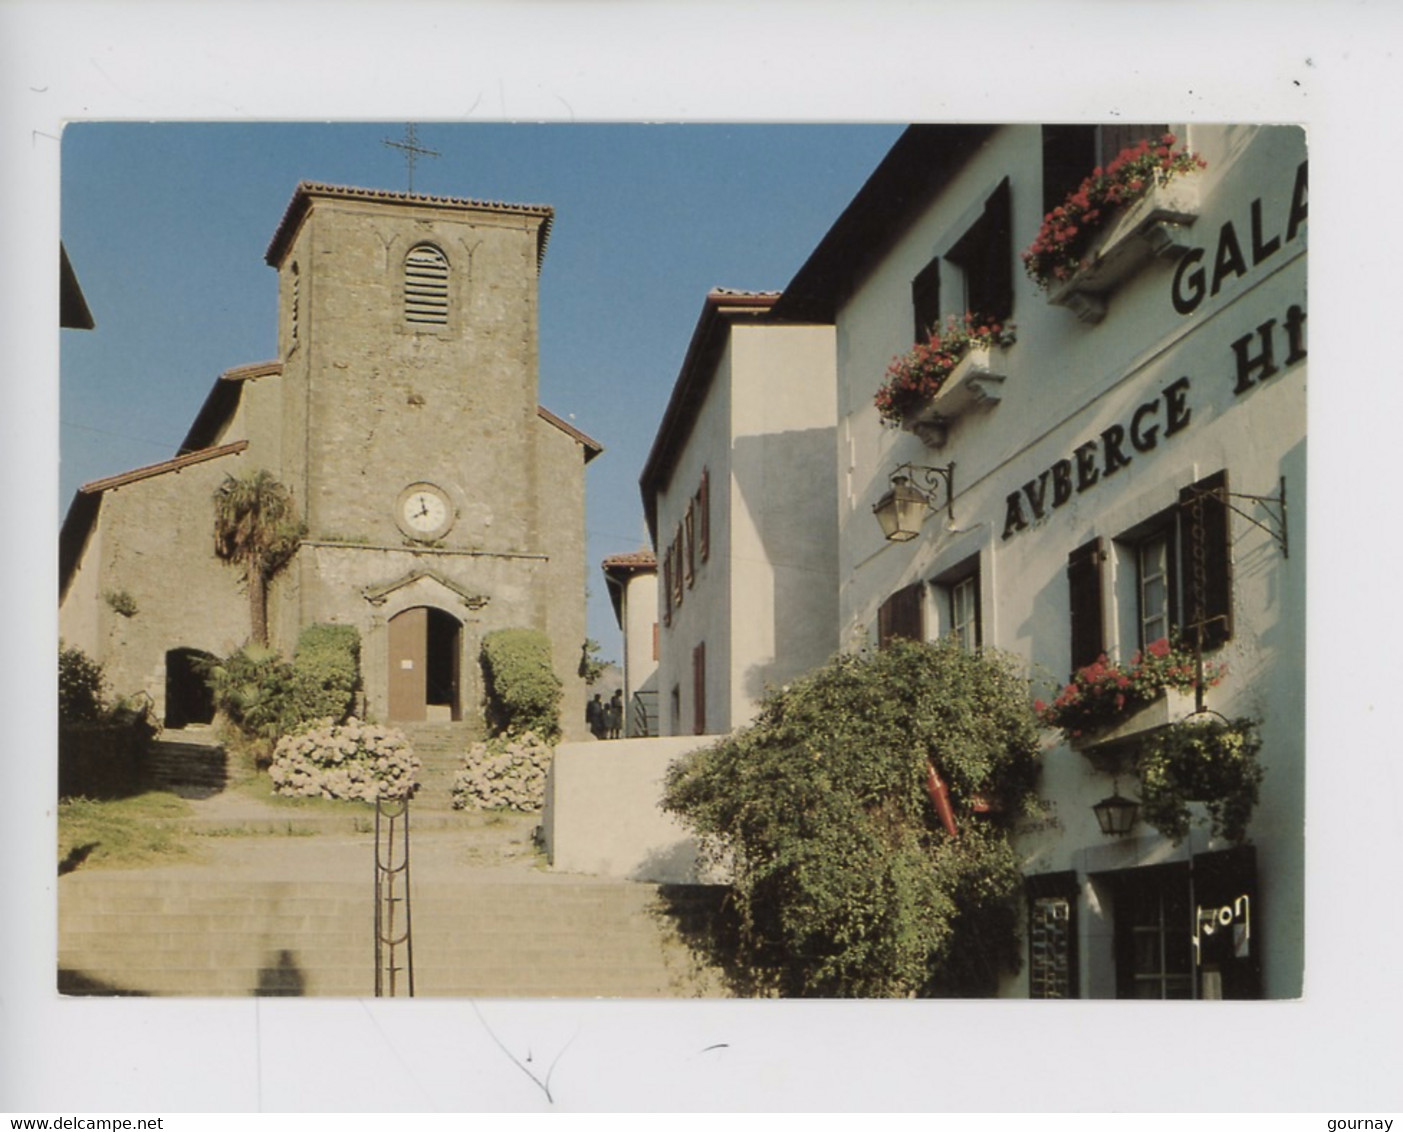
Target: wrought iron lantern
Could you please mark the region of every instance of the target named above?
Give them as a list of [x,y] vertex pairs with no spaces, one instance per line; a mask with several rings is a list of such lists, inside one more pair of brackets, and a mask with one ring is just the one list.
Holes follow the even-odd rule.
[[[897,467],[890,477],[890,488],[873,507],[885,540],[896,542],[909,541],[917,537],[927,513],[938,509],[939,496],[943,486],[945,511],[952,522],[953,470],[953,462],[945,467],[904,464]],[[924,485],[924,489],[913,482],[916,478]]]
[[1129,834],[1138,817],[1139,802],[1120,796],[1117,788],[1113,794],[1094,805],[1093,809],[1102,833],[1109,836],[1124,836]]

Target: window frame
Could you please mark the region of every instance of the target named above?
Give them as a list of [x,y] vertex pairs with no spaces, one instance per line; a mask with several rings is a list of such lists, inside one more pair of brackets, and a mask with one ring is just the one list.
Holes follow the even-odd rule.
[[1015,255],[1012,237],[1012,195],[1009,177],[1004,177],[985,197],[977,215],[964,226],[962,232],[942,257],[952,266],[952,282],[958,281],[960,303],[954,313],[958,316],[967,312],[993,322],[1004,322],[1012,318],[1015,301],[1014,266]]
[[[983,647],[983,604],[981,558],[978,552],[935,577],[931,584],[938,591],[939,639],[950,639],[967,652],[977,652]],[[973,640],[966,640],[965,630],[972,626]],[[967,599],[967,610],[961,610],[962,599]]]

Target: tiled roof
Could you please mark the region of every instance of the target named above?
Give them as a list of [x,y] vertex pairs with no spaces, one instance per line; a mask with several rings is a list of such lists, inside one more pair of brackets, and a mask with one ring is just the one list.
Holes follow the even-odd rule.
[[542,419],[558,428],[581,444],[586,450],[586,464],[604,451],[602,444],[544,407],[538,405],[538,416]]
[[647,570],[656,570],[657,566],[656,556],[652,550],[642,550],[633,552],[622,553],[609,556],[602,561],[601,566],[607,572],[612,570],[622,572],[635,572]]
[[241,440],[225,445],[197,450],[156,464],[146,466],[84,484],[79,490],[84,494],[97,494],[145,479],[171,472],[177,472],[186,467],[242,451],[248,447],[248,440]]
[[465,211],[482,211],[538,217],[543,220],[538,239],[537,269],[543,261],[555,210],[547,205],[482,201],[474,199],[369,189],[303,181],[297,186],[265,254],[265,262],[276,267],[290,244],[302,219],[307,212],[311,197],[321,197],[391,204],[410,204],[420,207]]
[[229,381],[238,381],[254,379],[267,376],[278,376],[283,372],[283,363],[279,360],[271,360],[263,362],[248,364],[229,369],[220,374],[220,380]]

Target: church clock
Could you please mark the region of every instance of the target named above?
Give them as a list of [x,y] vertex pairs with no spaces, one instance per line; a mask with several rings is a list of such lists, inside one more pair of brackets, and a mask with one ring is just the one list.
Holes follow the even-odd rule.
[[442,489],[431,483],[420,482],[409,485],[401,492],[396,505],[395,518],[400,528],[408,537],[417,541],[430,542],[440,539],[452,528],[455,517],[454,509],[448,496]]

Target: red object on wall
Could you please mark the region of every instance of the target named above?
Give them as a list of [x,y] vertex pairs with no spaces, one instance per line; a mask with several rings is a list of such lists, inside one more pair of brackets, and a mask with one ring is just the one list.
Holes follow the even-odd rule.
[[933,805],[947,833],[952,837],[958,837],[958,834],[948,788],[935,769],[933,763],[927,760],[927,789]]

